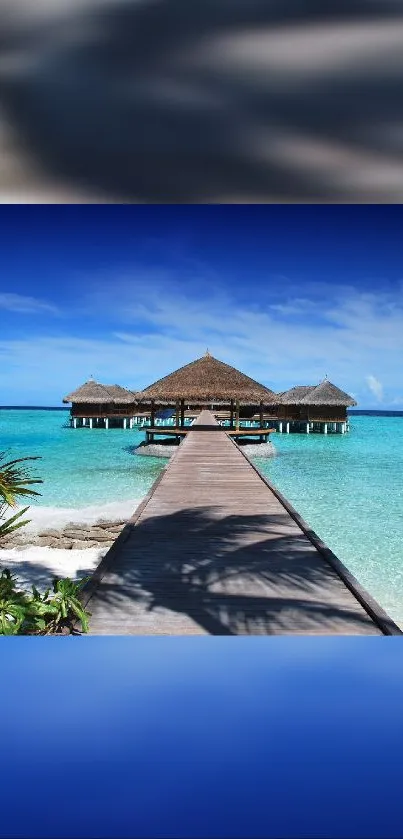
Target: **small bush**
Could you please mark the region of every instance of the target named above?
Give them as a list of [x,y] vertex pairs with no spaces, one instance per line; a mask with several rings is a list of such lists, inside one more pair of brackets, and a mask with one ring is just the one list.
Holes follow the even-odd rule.
[[81,623],[82,633],[88,632],[88,619],[91,615],[83,606],[80,601],[79,596],[81,590],[88,578],[76,582],[68,578],[62,579],[54,577],[52,593],[48,588],[42,595],[33,585],[30,592],[19,590],[17,579],[8,569],[4,569],[0,575],[0,635],[34,635],[69,634],[74,633],[77,620]]

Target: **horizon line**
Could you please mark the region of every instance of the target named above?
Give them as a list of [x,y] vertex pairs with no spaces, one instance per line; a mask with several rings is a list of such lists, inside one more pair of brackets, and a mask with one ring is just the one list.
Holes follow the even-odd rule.
[[[0,405],[0,410],[50,410],[69,411],[72,409],[67,406],[43,405]],[[399,413],[403,414],[403,405],[401,410],[394,408],[384,408],[377,406],[379,407],[355,408],[347,408],[347,413],[358,413],[370,411],[375,412]]]

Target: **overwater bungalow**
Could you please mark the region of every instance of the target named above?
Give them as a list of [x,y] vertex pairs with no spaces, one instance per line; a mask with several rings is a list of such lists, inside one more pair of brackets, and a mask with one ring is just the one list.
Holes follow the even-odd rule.
[[134,393],[118,385],[103,385],[91,379],[63,399],[63,403],[72,405],[70,414],[71,424],[74,428],[87,426],[91,428],[96,427],[132,427],[134,423],[134,418],[137,404]]
[[[179,437],[186,433],[186,424],[204,408],[208,408],[213,411],[220,423],[227,426],[229,434],[238,439],[244,436],[257,438],[265,442],[268,438],[270,421],[276,414],[275,410],[277,399],[273,391],[231,366],[217,359],[207,351],[202,357],[182,367],[152,384],[136,395],[142,411],[150,414],[150,427],[147,431],[147,438],[151,442],[156,435],[170,434]],[[170,428],[169,423],[157,425],[155,421],[161,411],[168,421],[174,415],[174,426]]]
[[318,385],[298,386],[278,394],[231,366],[217,359],[207,351],[205,355],[169,374],[140,391],[132,391],[118,385],[103,385],[91,379],[63,399],[63,403],[71,403],[71,425],[75,428],[81,427],[100,428],[120,427],[129,428],[145,426],[147,439],[150,443],[158,436],[170,436],[177,440],[187,433],[186,428],[204,407],[212,410],[220,423],[226,426],[231,436],[240,439],[247,436],[267,441],[270,428],[279,432],[330,433],[344,433],[349,430],[347,408],[357,404],[354,399],[326,379]]
[[344,433],[349,430],[347,408],[357,404],[353,398],[333,384],[328,379],[324,379],[319,385],[303,386],[294,387],[278,395],[278,419],[277,428],[278,432],[303,431],[307,433],[314,432],[329,433]]

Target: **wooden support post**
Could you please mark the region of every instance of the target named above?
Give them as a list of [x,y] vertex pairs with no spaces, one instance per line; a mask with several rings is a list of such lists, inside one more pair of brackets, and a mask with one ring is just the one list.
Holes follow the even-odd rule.
[[286,427],[286,433],[289,434],[290,428],[290,424],[287,420]]
[[153,399],[151,402],[151,408],[150,423],[151,427],[154,427],[155,423],[155,403]]
[[180,407],[180,402],[178,399],[176,402],[175,421],[175,427],[177,428],[179,427]]
[[324,423],[324,434],[327,434],[328,429],[327,424],[328,423]]
[[306,427],[306,432],[308,435],[310,431],[309,422],[307,422]]
[[73,419],[73,427],[76,428],[77,428],[77,419],[75,416]]
[[239,430],[240,423],[240,419],[239,417],[240,411],[239,400],[236,400],[236,409],[235,424],[235,428],[238,432]]
[[281,420],[279,423],[279,432],[282,433],[283,429],[283,424]]
[[123,427],[126,431],[127,427],[127,418],[124,418],[123,421]]
[[93,421],[92,417],[90,418],[89,419],[89,426],[91,430],[93,427]]
[[260,426],[261,430],[264,426],[263,423],[264,423],[263,414],[264,416],[263,403],[264,402],[260,402],[259,411]]
[[105,428],[108,429],[109,427],[109,419],[107,418],[105,418]]
[[234,401],[235,400],[231,399],[230,408],[230,428],[233,429],[234,425]]
[[182,398],[180,405],[180,424],[182,428],[184,427],[185,411],[184,401]]

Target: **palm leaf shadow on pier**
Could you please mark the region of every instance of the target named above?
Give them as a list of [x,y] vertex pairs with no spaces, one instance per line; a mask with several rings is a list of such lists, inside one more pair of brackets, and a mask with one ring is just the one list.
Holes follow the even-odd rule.
[[[134,525],[128,524],[88,585],[84,599],[93,615],[93,631],[108,634],[210,634],[214,635],[311,633],[338,634],[380,634],[379,630],[363,610],[357,610],[353,595],[350,609],[345,597],[335,603],[335,572],[321,555],[314,556],[305,535],[282,535],[286,515],[232,515],[219,519],[214,508],[189,509],[174,514],[154,516]],[[337,578],[340,588],[336,592],[346,593],[344,583]],[[245,534],[254,534],[246,545]],[[239,547],[240,535],[245,544]]]

